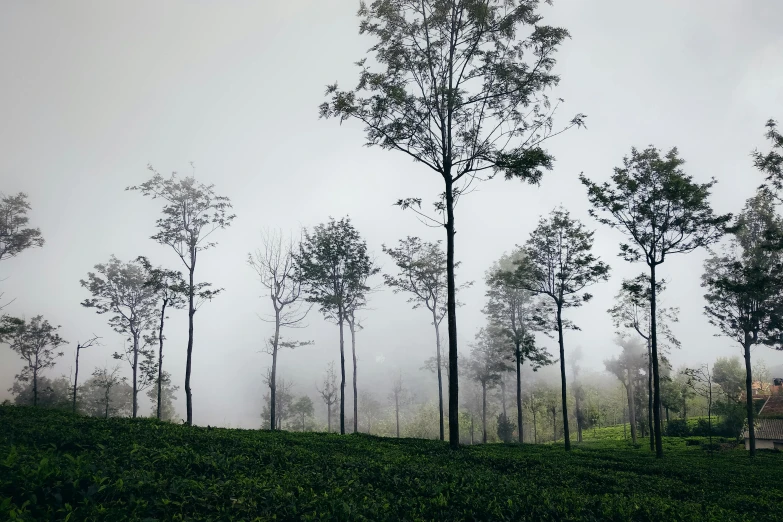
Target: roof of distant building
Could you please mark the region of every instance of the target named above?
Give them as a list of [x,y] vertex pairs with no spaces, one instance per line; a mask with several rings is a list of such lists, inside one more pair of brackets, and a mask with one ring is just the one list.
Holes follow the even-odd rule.
[[[783,419],[764,419],[760,418],[757,422],[754,433],[756,439],[783,441]],[[746,429],[743,434],[743,438],[749,437]]]

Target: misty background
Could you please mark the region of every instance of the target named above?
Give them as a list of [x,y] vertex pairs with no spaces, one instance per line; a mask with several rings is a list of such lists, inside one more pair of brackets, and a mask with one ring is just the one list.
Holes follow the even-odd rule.
[[[13,301],[4,313],[29,318],[42,313],[70,343],[49,377],[70,374],[77,342],[99,334],[104,346],[84,350],[80,363],[85,379],[95,366],[114,365],[111,354],[122,350],[124,337],[110,330],[105,319],[79,304],[90,295],[78,282],[113,254],[124,262],[146,254],[154,264],[182,270],[173,251],[152,241],[160,204],[124,188],[148,180],[148,162],[165,176],[173,171],[194,175],[231,200],[237,217],[231,227],[215,234],[218,246],[200,256],[196,277],[226,291],[196,313],[192,379],[195,424],[258,428],[270,357],[261,351],[274,326],[258,319],[272,309],[246,256],[260,246],[260,229],[269,227],[291,232],[349,214],[385,274],[396,270],[381,248],[411,234],[427,240],[445,239],[444,230],[428,228],[392,203],[403,197],[421,197],[429,205],[443,189],[437,175],[401,154],[365,148],[361,125],[317,119],[326,84],[354,85],[359,75],[355,63],[373,42],[358,35],[357,0],[302,0],[295,2],[11,2],[0,3],[0,144],[0,191],[29,194],[31,227],[40,227],[46,244],[0,264],[0,292]],[[566,312],[583,330],[566,333],[566,354],[581,345],[583,370],[603,371],[603,360],[620,352],[608,312],[622,280],[643,270],[616,257],[621,234],[591,220],[580,171],[596,182],[608,178],[633,146],[678,147],[695,182],[719,179],[710,202],[717,213],[738,212],[762,180],[748,155],[755,147],[765,150],[764,122],[783,117],[783,3],[754,1],[654,2],[560,0],[542,9],[546,23],[567,27],[573,37],[561,47],[555,72],[563,78],[554,95],[566,99],[555,120],[563,125],[577,112],[587,113],[587,129],[569,131],[547,143],[557,162],[538,188],[499,179],[478,185],[477,191],[460,199],[456,214],[457,282],[476,281],[459,295],[463,306],[457,310],[460,351],[466,354],[477,330],[484,325],[484,273],[496,259],[527,239],[539,216],[561,204],[596,231],[595,253],[613,266],[611,280],[593,287],[594,301]],[[436,398],[436,376],[419,368],[435,353],[433,328],[425,310],[411,310],[405,296],[381,287],[360,316],[365,328],[357,334],[359,387],[384,400],[399,369],[420,398]],[[680,322],[672,326],[683,347],[670,355],[674,368],[741,354],[734,340],[718,337],[703,314],[702,264],[707,250],[669,260],[660,270],[669,283],[662,304],[680,307]],[[283,332],[290,339],[313,340],[315,344],[279,354],[279,376],[295,383],[294,392],[313,397],[319,417],[326,411],[315,392],[329,361],[339,361],[338,329],[313,309],[303,329]],[[183,386],[188,313],[174,310],[168,315],[165,369]],[[23,364],[5,345],[0,346],[0,402]],[[774,369],[783,366],[783,352],[754,346],[753,358]],[[538,339],[554,353],[555,342],[539,334]],[[184,411],[184,390],[177,392],[180,416]],[[146,399],[140,395],[141,415],[149,411]],[[383,280],[379,274],[369,284],[380,287]]]

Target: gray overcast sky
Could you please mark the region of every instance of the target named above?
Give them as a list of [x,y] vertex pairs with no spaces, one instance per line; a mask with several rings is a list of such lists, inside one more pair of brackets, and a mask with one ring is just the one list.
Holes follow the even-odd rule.
[[[52,374],[69,373],[77,340],[102,334],[105,345],[83,354],[83,376],[96,365],[112,364],[111,353],[122,348],[122,338],[107,327],[103,317],[78,305],[88,294],[78,283],[94,265],[114,254],[127,261],[143,253],[159,264],[180,268],[173,252],[150,241],[160,206],[123,188],[148,179],[147,162],[162,172],[190,173],[189,160],[196,163],[196,176],[232,199],[237,217],[233,227],[216,235],[220,246],[200,257],[197,278],[227,290],[197,313],[193,377],[195,423],[257,427],[268,357],[258,352],[271,327],[257,319],[269,306],[246,260],[264,226],[293,230],[348,213],[385,269],[392,269],[380,248],[410,234],[440,240],[444,232],[430,229],[391,204],[401,197],[432,199],[441,191],[436,174],[396,153],[364,148],[361,126],[317,119],[326,83],[355,84],[356,62],[372,42],[358,35],[357,0],[233,1],[38,2],[7,0],[0,4],[0,144],[0,190],[8,194],[24,190],[30,195],[32,224],[41,228],[47,244],[0,265],[2,292],[17,299],[6,311],[15,315],[45,315],[72,344]],[[459,339],[463,351],[483,321],[483,272],[504,252],[524,242],[539,216],[561,203],[597,231],[596,251],[613,266],[612,280],[594,288],[595,301],[569,314],[584,330],[566,335],[567,349],[583,346],[585,364],[601,370],[603,359],[618,351],[607,311],[622,279],[642,270],[617,258],[619,233],[599,226],[587,214],[588,204],[577,174],[605,180],[633,146],[679,147],[687,171],[699,181],[718,178],[712,202],[718,212],[737,212],[761,180],[748,155],[756,147],[765,148],[763,123],[769,118],[783,118],[783,2],[754,0],[628,2],[623,0],[559,0],[543,9],[549,23],[565,26],[573,36],[559,52],[560,96],[565,99],[559,122],[580,111],[588,115],[588,130],[572,130],[549,144],[558,161],[539,188],[494,179],[460,201],[457,211],[457,257],[463,264],[458,277],[478,283],[462,295],[465,306],[458,310]],[[434,351],[433,333],[423,310],[410,310],[405,298],[385,290],[373,295],[358,342],[360,387],[372,385],[380,399],[386,396],[394,369],[403,368],[422,389],[435,390],[435,379],[417,369]],[[674,329],[684,345],[672,358],[675,365],[700,363],[741,352],[729,339],[717,338],[702,313],[701,265],[705,251],[668,260],[661,271],[672,283],[664,299],[681,307],[681,321]],[[295,379],[299,393],[315,394],[314,384],[328,361],[338,359],[337,329],[312,312],[308,329],[291,333],[316,344],[281,355],[281,375]],[[166,366],[180,385],[184,378],[187,314],[174,312],[169,324]],[[0,400],[22,365],[6,346],[0,347]],[[753,354],[771,366],[783,364],[783,353],[759,347]]]

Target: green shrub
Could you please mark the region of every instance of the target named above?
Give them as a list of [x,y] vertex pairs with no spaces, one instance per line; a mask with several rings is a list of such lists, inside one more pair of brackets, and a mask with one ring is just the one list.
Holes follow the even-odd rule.
[[689,426],[687,420],[683,419],[672,419],[665,424],[664,435],[672,437],[686,437],[692,434]]
[[497,422],[497,433],[500,440],[506,443],[512,442],[513,438],[513,434],[516,427],[516,424],[508,420],[507,416],[501,413],[498,417]]

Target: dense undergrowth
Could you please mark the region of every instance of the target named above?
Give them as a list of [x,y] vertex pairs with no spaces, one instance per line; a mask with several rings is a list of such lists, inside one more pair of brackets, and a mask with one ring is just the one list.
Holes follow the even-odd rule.
[[658,461],[646,448],[632,449],[620,441],[582,444],[566,455],[561,445],[493,445],[465,447],[455,452],[439,441],[385,439],[361,435],[342,436],[319,433],[274,433],[244,430],[194,428],[142,419],[93,419],[56,411],[0,406],[0,520],[375,520],[533,520],[538,521],[595,520],[779,520],[783,499],[780,472],[783,467],[783,454],[761,454],[752,462],[742,450],[708,453],[679,439],[667,439],[666,458]]

